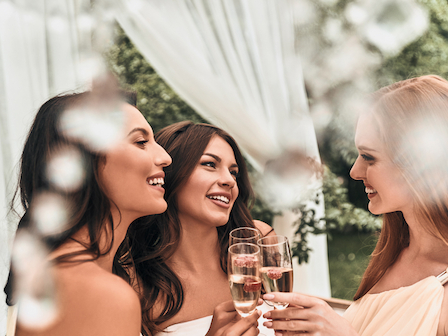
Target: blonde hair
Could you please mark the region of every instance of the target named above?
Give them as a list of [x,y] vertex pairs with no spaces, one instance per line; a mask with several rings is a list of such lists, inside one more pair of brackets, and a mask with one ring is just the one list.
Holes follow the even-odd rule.
[[[448,166],[448,110],[448,82],[439,76],[429,75],[398,82],[379,90],[372,95],[375,102],[373,108],[370,112],[378,124],[381,140],[385,144],[387,153],[398,168],[409,185],[414,197],[414,207],[417,214],[421,218],[426,230],[448,245],[448,172],[443,169]],[[354,299],[359,299],[365,294],[379,281],[386,271],[396,260],[400,253],[409,243],[409,228],[401,212],[391,212],[383,215],[383,226],[377,244]],[[447,136],[447,143],[442,142]]]

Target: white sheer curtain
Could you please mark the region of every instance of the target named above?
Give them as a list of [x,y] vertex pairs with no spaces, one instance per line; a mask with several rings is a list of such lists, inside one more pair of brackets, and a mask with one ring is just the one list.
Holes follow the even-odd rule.
[[3,289],[8,273],[11,242],[16,230],[17,218],[8,215],[8,205],[17,182],[18,163],[28,129],[39,106],[50,97],[61,92],[78,88],[87,81],[81,59],[88,56],[81,53],[89,50],[90,34],[78,26],[76,19],[83,6],[90,7],[90,0],[64,0],[18,1],[0,0],[0,177],[0,248],[0,335],[6,334],[6,308]]
[[[158,72],[176,92],[207,120],[232,134],[255,167],[262,171],[268,161],[278,158],[285,152],[296,150],[319,161],[319,155],[313,125],[309,115],[300,62],[294,47],[294,21],[293,10],[294,0],[118,0],[121,4],[117,18],[126,33]],[[326,241],[326,236],[310,238],[313,250],[308,265],[301,267],[295,265],[295,290],[322,296],[330,296]],[[294,232],[291,225],[295,218],[287,210],[282,218],[277,218],[274,225],[275,230],[292,238]],[[317,213],[323,213],[323,201],[317,208]]]

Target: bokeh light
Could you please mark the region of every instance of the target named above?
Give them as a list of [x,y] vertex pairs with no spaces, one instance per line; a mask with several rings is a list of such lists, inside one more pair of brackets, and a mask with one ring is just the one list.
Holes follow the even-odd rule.
[[43,328],[54,322],[57,316],[57,309],[55,288],[49,262],[47,260],[47,255],[48,251],[36,236],[22,228],[17,234],[12,255],[12,266],[15,273],[14,282],[15,294],[18,301],[18,321],[25,327],[36,329]]
[[69,206],[62,197],[57,194],[48,192],[37,195],[33,201],[31,211],[32,221],[35,226],[43,236],[61,233],[66,227],[69,216]]
[[321,182],[322,174],[321,165],[314,159],[306,156],[304,153],[296,151],[286,151],[277,158],[268,162],[262,175],[256,178],[254,187],[258,191],[258,195],[263,198],[272,209],[279,210],[287,208],[293,208],[311,199],[315,198],[317,190],[322,186]]
[[87,108],[73,109],[65,111],[60,120],[60,129],[68,137],[80,141],[93,150],[98,151],[106,151],[114,146],[123,136],[124,114],[117,106],[116,109],[106,111],[102,110],[93,110],[93,106]]
[[48,159],[47,164],[46,175],[49,182],[58,189],[70,192],[71,191],[75,191],[83,185],[85,181],[85,165],[83,157],[79,150],[73,147],[67,147],[58,150]]

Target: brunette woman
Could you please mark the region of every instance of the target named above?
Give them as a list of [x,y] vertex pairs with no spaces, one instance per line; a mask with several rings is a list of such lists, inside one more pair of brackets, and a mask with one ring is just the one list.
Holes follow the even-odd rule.
[[227,254],[230,230],[243,226],[259,228],[261,236],[275,234],[270,226],[262,222],[253,220],[248,209],[253,194],[243,156],[233,138],[223,130],[207,124],[197,124],[187,121],[168,126],[156,134],[156,141],[173,157],[173,163],[166,171],[165,198],[169,206],[165,214],[150,216],[150,224],[141,219],[129,232],[131,251],[134,259],[136,273],[143,304],[143,329],[145,335],[244,335],[257,335],[258,312],[234,324],[238,317],[232,303],[227,274]]
[[[37,113],[28,135],[21,159],[20,192],[24,213],[18,226],[17,241],[25,234],[46,245],[49,251],[48,260],[50,264],[49,270],[55,285],[56,315],[52,321],[38,327],[21,318],[26,312],[21,313],[30,302],[25,302],[23,292],[30,291],[29,287],[23,287],[23,265],[13,263],[6,290],[8,305],[17,304],[19,317],[15,335],[77,336],[82,335],[103,336],[139,336],[141,327],[141,311],[138,297],[133,289],[123,279],[113,274],[115,253],[125,237],[128,227],[138,217],[164,212],[167,206],[163,196],[164,168],[171,164],[171,159],[164,149],[155,142],[151,127],[135,106],[135,95],[113,94],[108,99],[116,100],[115,108],[120,112],[121,130],[114,139],[115,143],[112,147],[99,150],[82,135],[86,127],[83,122],[91,117],[99,118],[103,102],[99,98],[105,92],[85,92],[57,96],[44,103]],[[54,175],[49,174],[50,159],[59,153],[65,153],[65,158],[79,157],[83,165],[84,180],[77,187],[54,183]],[[35,216],[41,204],[42,195],[50,196],[63,202],[67,211],[67,219],[56,233],[50,233],[36,227]],[[94,133],[101,136],[105,130],[101,126],[102,119],[97,120]],[[80,112],[81,118],[67,112]],[[65,168],[57,165],[56,170]],[[114,111],[113,116],[119,115]]]

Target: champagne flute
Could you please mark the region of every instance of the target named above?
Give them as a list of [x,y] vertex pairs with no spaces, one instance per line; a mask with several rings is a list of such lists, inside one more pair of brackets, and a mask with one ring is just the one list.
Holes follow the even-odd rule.
[[[266,293],[275,292],[291,292],[293,285],[293,274],[291,253],[287,237],[280,235],[275,235],[259,239],[257,243],[260,248],[261,267],[260,272],[264,288]],[[287,307],[289,303],[281,302],[273,302],[265,300],[267,304],[277,309],[283,309]]]
[[258,229],[250,227],[240,227],[231,231],[229,235],[229,246],[230,246],[237,243],[251,243],[256,245],[258,240],[261,238],[260,232]]
[[259,272],[260,264],[260,249],[256,244],[246,243],[237,243],[230,246],[228,250],[228,278],[233,301],[236,311],[243,317],[248,316],[254,312],[257,306],[260,297],[261,285],[261,280]]

